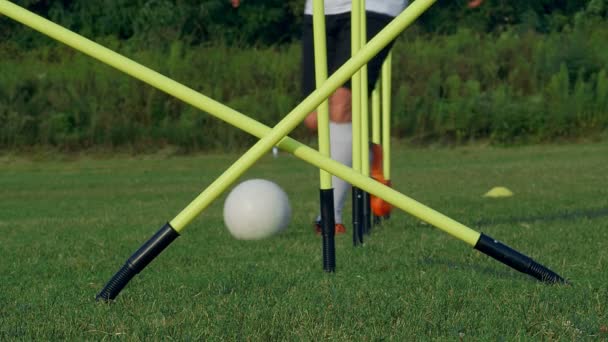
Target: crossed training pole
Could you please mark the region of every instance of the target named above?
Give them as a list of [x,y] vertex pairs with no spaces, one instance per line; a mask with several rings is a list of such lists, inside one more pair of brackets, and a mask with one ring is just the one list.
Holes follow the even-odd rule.
[[216,199],[249,168],[275,145],[284,150],[313,165],[348,181],[355,186],[384,199],[393,205],[461,240],[493,258],[515,269],[548,283],[566,283],[564,279],[556,273],[523,254],[432,209],[408,197],[325,156],[313,149],[287,136],[298,124],[336,89],[408,26],[432,4],[435,0],[418,0],[414,2],[353,57],[289,113],[272,129],[175,81],[28,11],[6,0],[0,0],[0,13],[68,45],[179,99],[219,118],[261,139],[257,142],[174,218],[166,224],[134,253],[96,296],[98,300],[107,301],[115,299],[132,278],[141,271],[171,243],[178,237],[183,229],[212,202]]

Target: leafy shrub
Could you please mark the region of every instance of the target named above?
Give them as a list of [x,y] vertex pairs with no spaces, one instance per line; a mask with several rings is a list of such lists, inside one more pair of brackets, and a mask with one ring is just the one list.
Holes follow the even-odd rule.
[[[417,27],[401,35],[395,44],[393,62],[393,133],[395,137],[419,142],[466,143],[482,140],[497,144],[513,144],[583,138],[598,136],[608,128],[608,51],[604,48],[608,27],[605,22],[595,21],[593,26],[578,24],[560,27],[558,32],[538,33],[531,15],[526,25],[514,25],[490,34],[463,27],[448,34],[426,34]],[[0,70],[11,70],[0,74],[0,148],[18,148],[44,146],[70,150],[93,147],[114,148],[157,149],[168,144],[177,146],[183,151],[214,149],[241,149],[254,143],[256,139],[174,98],[59,44],[28,44],[13,38],[0,42]],[[243,42],[239,35],[226,35],[212,43],[196,44],[192,31],[204,36],[222,28],[219,24],[196,26],[193,17],[224,11],[225,1],[185,1],[177,7],[175,2],[167,0],[133,1],[114,0],[109,2],[126,9],[124,18],[97,3],[69,1],[62,7],[47,6],[46,13],[99,37],[99,42],[261,122],[273,126],[300,101],[300,47],[297,42],[278,45],[250,44],[257,31],[275,27],[283,13],[302,11],[292,1],[283,3],[275,13],[264,19],[252,12],[242,11],[238,16],[251,16],[246,32],[252,35]],[[304,128],[298,127],[291,136],[307,141],[315,140]],[[591,2],[582,16],[605,17],[605,10],[592,9]],[[195,6],[197,10],[182,12],[180,6]],[[118,36],[106,28],[120,27]],[[43,2],[29,1],[30,6],[38,6]],[[89,16],[94,10],[103,14]],[[144,22],[156,23],[145,27]]]

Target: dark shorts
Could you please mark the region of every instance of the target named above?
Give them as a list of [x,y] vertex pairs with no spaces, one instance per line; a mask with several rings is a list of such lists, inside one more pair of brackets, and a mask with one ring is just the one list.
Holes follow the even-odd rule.
[[[334,15],[327,15],[326,19],[328,75],[331,75],[351,57],[351,12]],[[315,76],[313,26],[312,15],[305,15],[303,20],[302,51],[302,91],[304,96],[307,96],[316,89]],[[368,63],[368,93],[372,91],[379,76],[382,65],[394,42],[391,42],[372,59]],[[367,12],[366,28],[368,41],[372,38],[388,24],[393,18],[389,16],[371,12]],[[350,88],[350,80],[344,86]]]

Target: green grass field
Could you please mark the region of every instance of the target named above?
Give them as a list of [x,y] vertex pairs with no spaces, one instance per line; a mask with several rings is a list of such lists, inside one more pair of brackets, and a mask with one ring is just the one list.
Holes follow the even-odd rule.
[[[353,248],[351,235],[337,237],[337,273],[328,275],[322,271],[320,238],[314,235],[310,226],[318,205],[318,171],[291,156],[264,157],[245,177],[264,177],[280,183],[290,196],[294,217],[286,233],[258,242],[234,240],[222,224],[222,197],[193,222],[173,244],[130,283],[113,304],[95,303],[94,296],[132,253],[160,227],[171,219],[235,160],[237,155],[73,157],[19,157],[9,154],[0,155],[0,341],[25,340],[97,340],[115,338],[130,340],[489,340],[608,340],[608,143],[591,144],[510,148],[468,147],[449,149],[414,149],[400,144],[394,151],[393,183],[396,189],[474,229],[487,234],[528,255],[572,281],[573,286],[548,286],[513,270],[476,251],[464,243],[404,213],[397,212],[366,239],[365,247]],[[481,196],[497,185],[509,187],[515,196],[492,200]]]

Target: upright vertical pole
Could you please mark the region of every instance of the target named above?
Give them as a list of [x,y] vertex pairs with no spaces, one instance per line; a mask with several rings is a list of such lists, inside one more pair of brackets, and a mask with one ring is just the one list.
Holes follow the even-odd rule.
[[[381,110],[382,106],[381,99],[382,83],[382,74],[377,81],[371,95],[372,100],[372,104],[371,106],[372,112],[371,116],[372,120],[372,139],[371,141],[374,148],[373,150],[376,150],[376,147],[381,146],[381,134],[382,130],[381,121]],[[379,224],[381,220],[381,216],[376,215],[376,213],[373,213],[372,224],[373,225]],[[373,197],[374,196],[370,196],[370,202]]]
[[372,127],[372,134],[371,143],[380,145],[382,143],[381,138],[382,127],[381,124],[381,111],[382,105],[381,101],[382,83],[382,74],[377,81],[371,95],[372,101],[371,109],[372,109],[371,115]]
[[[352,102],[352,138],[353,142],[352,149],[352,162],[353,170],[360,173],[362,168],[361,151],[361,100],[361,72],[357,71],[351,78]],[[353,235],[353,244],[356,246],[363,244],[362,213],[362,190],[354,185],[352,188],[352,213]],[[351,17],[351,53],[354,57],[361,48],[360,29],[360,24],[361,18],[360,11],[365,8],[362,6],[363,0],[352,0]]]
[[[361,69],[361,90],[360,94],[361,108],[361,171],[364,176],[370,176],[370,171],[369,136],[369,121],[368,72],[367,63]],[[371,215],[370,198],[369,193],[365,191],[361,191],[362,204],[361,208],[362,212],[362,220],[361,229],[364,234],[369,234],[371,225]],[[366,11],[365,0],[361,0],[360,17],[360,39],[362,48],[367,42],[367,34]]]
[[[335,225],[333,192],[331,174],[324,170],[320,170],[320,211],[321,215],[323,266],[324,271],[329,272],[335,272],[336,261],[335,258]],[[325,22],[324,0],[313,0],[313,25],[316,87],[320,87],[326,81],[327,77],[326,31]],[[324,100],[317,109],[318,137],[319,151],[323,156],[330,157],[329,110],[328,101]]]
[[[382,67],[382,84],[381,88],[382,92],[382,138],[383,160],[383,175],[387,185],[391,187],[391,108],[391,97],[392,75],[392,50],[388,54]],[[390,216],[390,209],[389,213],[384,215],[384,219],[388,219]]]

